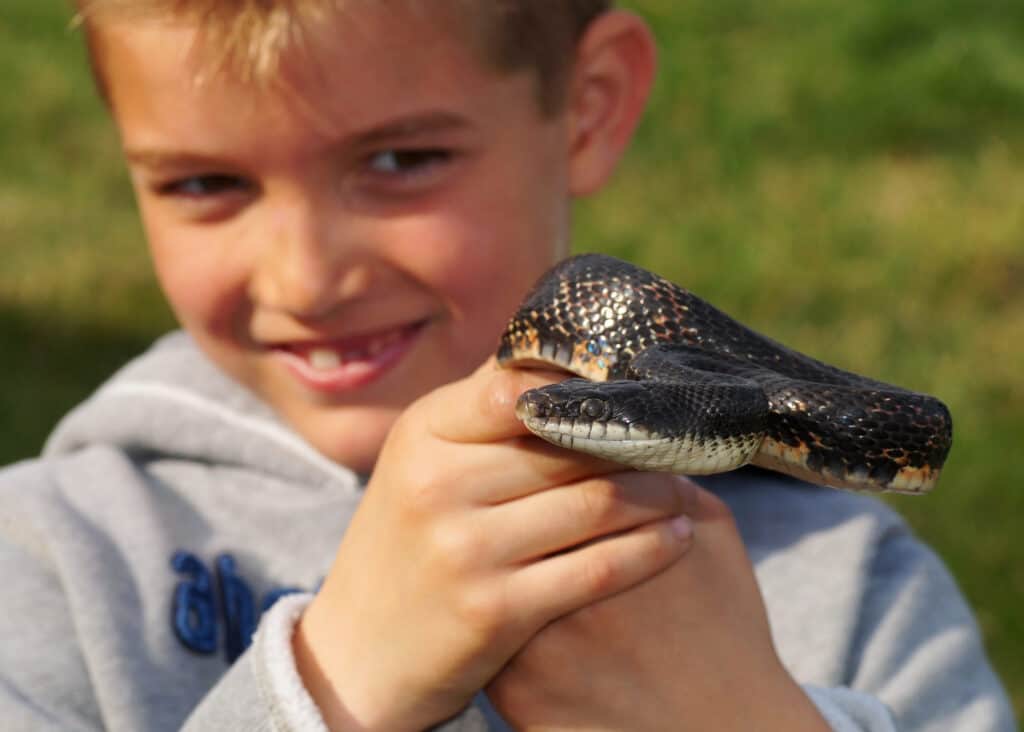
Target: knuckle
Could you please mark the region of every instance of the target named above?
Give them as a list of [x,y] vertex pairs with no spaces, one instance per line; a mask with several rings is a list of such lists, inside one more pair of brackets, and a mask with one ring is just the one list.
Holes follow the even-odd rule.
[[507,414],[512,412],[519,398],[524,392],[551,383],[551,379],[540,372],[529,370],[504,368],[489,372],[483,385],[485,397],[483,408],[490,414]]
[[602,552],[589,557],[582,563],[579,576],[586,593],[593,596],[604,596],[616,590],[622,575],[622,571],[615,561],[606,553]]
[[488,416],[500,415],[510,413],[514,408],[519,396],[523,390],[518,373],[506,370],[499,370],[489,374],[483,393],[482,411]]
[[728,505],[720,498],[709,491],[699,488],[695,491],[695,500],[696,506],[693,513],[699,513],[706,518],[721,523],[731,525],[735,525],[734,515]]
[[426,476],[408,477],[405,483],[401,504],[408,513],[421,516],[434,514],[448,493],[439,482],[430,479]]
[[600,526],[607,524],[618,514],[621,508],[621,492],[618,484],[610,480],[592,480],[583,484],[577,494],[577,514],[583,522],[589,525]]
[[647,557],[651,565],[657,568],[663,567],[678,558],[680,554],[686,550],[687,546],[686,542],[681,541],[673,535],[671,530],[663,523],[649,533],[650,539],[647,543]]
[[[394,437],[399,439],[408,440],[413,436],[425,429],[429,434],[434,435],[440,434],[442,430],[438,418],[439,410],[436,405],[439,400],[439,394],[432,392],[428,392],[412,401],[397,417],[389,433],[389,438]],[[449,386],[445,386],[437,391],[449,388]]]
[[687,545],[676,538],[666,523],[662,521],[646,525],[637,530],[635,537],[635,541],[631,547],[632,570],[634,574],[634,579],[651,576],[675,561],[686,551]]
[[449,576],[463,576],[471,572],[474,567],[478,565],[482,557],[488,556],[490,551],[490,538],[482,532],[471,528],[453,528],[442,525],[435,528],[432,540],[433,552],[437,561]]
[[[537,477],[547,484],[555,486],[567,486],[575,483],[588,476],[601,475],[600,467],[594,463],[597,459],[541,440],[531,434],[516,437],[514,444],[530,461],[531,466],[535,469]],[[612,472],[605,469],[604,473]]]
[[665,516],[686,512],[685,507],[686,499],[674,476],[663,473],[642,472],[623,475],[622,481],[629,491],[631,500],[637,504],[643,506],[654,515]]
[[464,588],[458,595],[456,612],[464,628],[475,634],[482,642],[486,642],[500,635],[507,623],[508,614],[508,604],[503,594],[489,584],[474,584]]
[[677,496],[678,504],[678,512],[692,517],[698,508],[698,493],[702,490],[698,485],[687,478],[680,476],[672,476],[674,481],[674,489]]

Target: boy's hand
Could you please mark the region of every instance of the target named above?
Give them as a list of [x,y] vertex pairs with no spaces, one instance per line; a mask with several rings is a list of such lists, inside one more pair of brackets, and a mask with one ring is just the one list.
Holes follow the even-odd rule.
[[551,381],[533,372],[495,371],[491,362],[469,378],[433,392],[409,407],[395,424],[383,448],[362,503],[346,533],[325,583],[300,622],[293,640],[299,672],[332,729],[421,729],[458,712],[538,630],[553,620],[644,581],[674,562],[689,547],[688,534],[673,531],[671,520],[689,511],[696,489],[665,475],[614,472],[614,465],[564,451],[529,436],[513,414],[514,401],[523,390]]
[[686,557],[645,583],[558,620],[539,632],[487,688],[490,699],[516,729],[541,730],[754,730],[829,730],[827,724],[782,666],[773,647],[766,613],[747,555],[727,507],[713,495],[694,486],[698,498],[693,514],[696,535]]

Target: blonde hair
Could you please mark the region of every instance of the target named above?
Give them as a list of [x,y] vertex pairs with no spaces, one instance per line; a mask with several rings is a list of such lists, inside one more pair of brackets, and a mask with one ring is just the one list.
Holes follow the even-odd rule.
[[[204,50],[212,52],[213,71],[229,73],[245,81],[265,83],[272,78],[286,52],[303,48],[307,42],[307,30],[356,0],[72,0],[77,8],[76,23],[84,26],[92,69],[100,92],[105,95],[101,60],[94,27],[105,18],[120,20],[148,18],[173,18],[194,25],[199,31]],[[609,9],[613,0],[446,0],[444,9],[463,27],[456,29],[465,35],[483,61],[499,72],[533,71],[537,81],[538,99],[542,111],[550,115],[559,109],[564,97],[564,86],[577,43],[592,19]],[[437,12],[439,0],[403,0],[423,12]]]

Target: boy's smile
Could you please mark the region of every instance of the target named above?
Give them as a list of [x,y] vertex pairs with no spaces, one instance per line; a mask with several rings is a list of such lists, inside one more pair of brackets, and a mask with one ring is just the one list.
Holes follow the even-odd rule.
[[288,342],[273,347],[296,376],[307,384],[310,389],[329,394],[354,389],[369,383],[386,371],[403,357],[429,322],[425,320],[410,325],[400,326],[381,331],[331,340]]
[[356,470],[369,471],[392,420],[414,399],[475,369],[494,349],[502,326],[529,285],[562,253],[567,236],[570,130],[565,115],[541,116],[531,73],[499,74],[486,67],[465,44],[420,14],[396,23],[395,9],[366,4],[327,26],[307,57],[297,50],[285,56],[278,86],[265,91],[226,76],[214,76],[192,29],[158,22],[124,31],[112,23],[97,33],[104,74],[159,278],[180,320],[215,363],[258,394],[319,450]]

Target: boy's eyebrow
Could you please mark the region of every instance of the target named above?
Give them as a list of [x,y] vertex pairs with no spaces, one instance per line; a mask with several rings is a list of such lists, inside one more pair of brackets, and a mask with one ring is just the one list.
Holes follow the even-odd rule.
[[188,153],[183,153],[153,149],[134,149],[126,148],[125,157],[131,163],[155,170],[166,168],[202,167],[206,166],[224,164],[212,156]]
[[467,128],[469,124],[463,117],[447,112],[440,111],[424,113],[402,118],[381,124],[366,131],[357,133],[352,136],[352,140],[360,145],[370,145],[388,140],[425,133],[450,131]]
[[[368,147],[403,138],[426,133],[457,131],[471,126],[463,117],[446,112],[431,112],[390,121],[364,131],[355,133],[332,143],[331,147],[353,145],[359,147]],[[223,159],[211,155],[156,149],[138,148],[140,149],[126,148],[125,156],[130,163],[156,170],[163,168],[197,167],[223,165]]]

